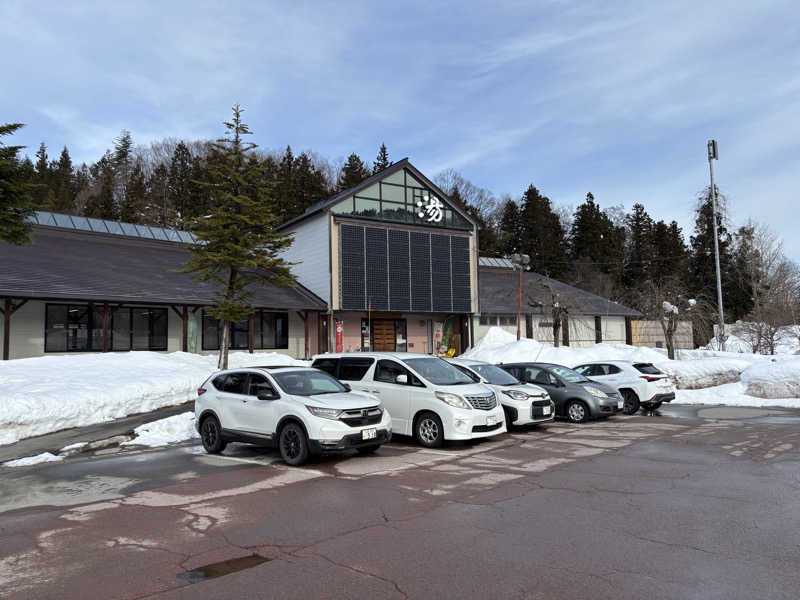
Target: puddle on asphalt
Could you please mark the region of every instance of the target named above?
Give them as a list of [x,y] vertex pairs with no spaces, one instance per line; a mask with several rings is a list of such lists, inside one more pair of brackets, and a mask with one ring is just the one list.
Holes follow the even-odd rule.
[[232,573],[254,567],[268,561],[273,560],[256,554],[248,556],[217,562],[178,574],[178,578],[185,580],[192,584],[219,577]]
[[777,424],[800,424],[800,417],[790,417],[771,416],[767,417],[763,417],[759,418],[751,419],[751,422],[755,422]]

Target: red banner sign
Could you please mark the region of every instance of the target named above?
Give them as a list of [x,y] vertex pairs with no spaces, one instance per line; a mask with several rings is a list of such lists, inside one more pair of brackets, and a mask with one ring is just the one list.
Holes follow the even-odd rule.
[[337,320],[335,323],[335,352],[339,353],[343,352],[343,321]]

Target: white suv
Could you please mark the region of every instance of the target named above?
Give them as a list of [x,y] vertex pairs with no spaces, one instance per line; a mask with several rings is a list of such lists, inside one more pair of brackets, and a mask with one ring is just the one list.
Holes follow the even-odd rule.
[[664,401],[668,403],[675,399],[675,387],[668,376],[650,363],[621,360],[587,362],[573,369],[588,378],[608,385],[618,390],[623,397],[624,401],[623,412],[627,414],[635,414],[641,406],[648,410],[656,410]]
[[490,387],[497,393],[505,413],[507,429],[514,425],[527,425],[553,421],[555,413],[555,406],[548,392],[540,386],[520,381],[510,373],[495,365],[480,361],[457,358],[447,360],[476,381]]
[[375,396],[353,391],[325,373],[311,367],[254,367],[217,372],[200,386],[195,406],[195,422],[205,450],[210,453],[221,453],[229,442],[242,442],[277,447],[284,461],[293,466],[303,464],[310,455],[353,448],[360,453],[372,453],[391,438],[391,417]]
[[353,388],[374,394],[380,397],[384,407],[391,412],[395,433],[414,436],[425,447],[440,447],[445,440],[465,440],[493,436],[506,431],[503,409],[493,390],[486,386],[475,382],[450,363],[431,355],[408,353],[330,353],[316,356],[313,365],[350,384]]

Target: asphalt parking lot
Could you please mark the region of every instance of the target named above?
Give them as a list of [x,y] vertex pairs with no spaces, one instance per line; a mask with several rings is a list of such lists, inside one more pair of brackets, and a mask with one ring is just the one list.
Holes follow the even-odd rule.
[[235,444],[220,457],[206,455],[194,444],[0,472],[0,589],[6,598],[683,598],[798,598],[800,578],[800,410],[669,407],[658,417],[620,417],[578,426],[562,423],[519,431],[488,441],[425,450],[404,440],[383,447],[375,456],[324,458],[302,468],[286,468],[272,451]]

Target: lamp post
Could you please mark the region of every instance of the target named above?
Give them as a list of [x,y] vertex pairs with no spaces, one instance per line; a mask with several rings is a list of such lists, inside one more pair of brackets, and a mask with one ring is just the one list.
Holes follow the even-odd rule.
[[715,257],[717,295],[719,315],[719,337],[721,349],[724,349],[725,332],[720,264],[718,234],[717,213],[717,195],[714,181],[713,160],[718,160],[718,152],[716,139],[708,141],[707,145],[710,174],[710,188],[712,201],[714,246]]
[[518,286],[518,302],[517,325],[517,340],[521,340],[521,303],[522,281],[522,274],[527,268],[530,263],[530,256],[525,254],[513,254],[510,258],[515,270],[519,269]]

